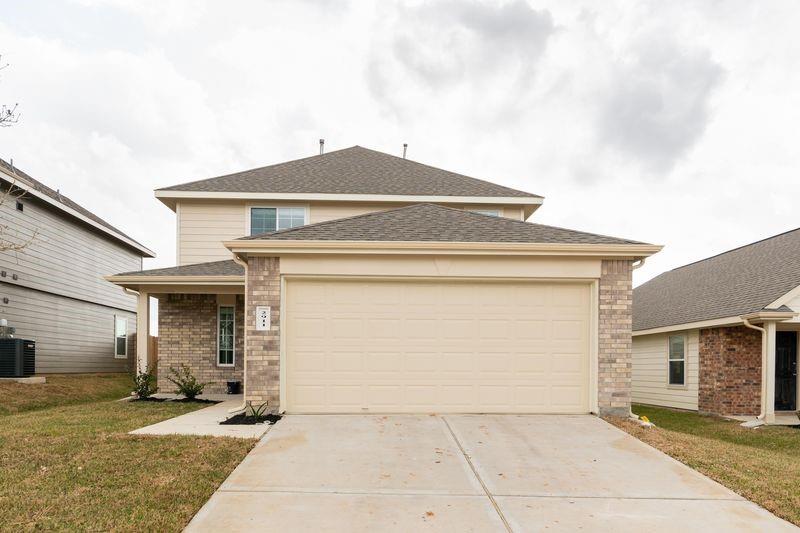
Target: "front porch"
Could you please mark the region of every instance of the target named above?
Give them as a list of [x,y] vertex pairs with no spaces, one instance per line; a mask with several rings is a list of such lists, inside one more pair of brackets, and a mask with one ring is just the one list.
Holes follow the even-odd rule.
[[797,416],[798,406],[800,402],[800,378],[797,372],[797,361],[800,342],[800,323],[793,321],[795,312],[782,311],[764,311],[743,316],[742,325],[700,329],[700,382],[698,400],[699,411],[724,416],[751,423],[763,423],[781,425],[797,425],[800,421]]

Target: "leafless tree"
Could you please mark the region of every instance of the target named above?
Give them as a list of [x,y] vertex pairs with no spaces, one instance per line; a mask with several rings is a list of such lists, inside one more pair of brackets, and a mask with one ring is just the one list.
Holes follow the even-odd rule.
[[[19,231],[11,226],[7,221],[6,216],[0,214],[0,252],[20,252],[29,246],[38,235],[38,229],[34,229],[33,233],[27,237],[21,236]],[[25,189],[18,187],[12,177],[8,185],[4,187],[0,182],[0,213],[2,213],[6,204],[11,203],[15,204],[25,196]],[[15,209],[15,205],[10,208]]]
[[[11,106],[4,104],[0,105],[0,127],[7,127],[13,125],[18,121],[20,116],[18,112],[18,104],[15,103]],[[2,57],[0,54],[0,72],[10,65],[2,62]]]

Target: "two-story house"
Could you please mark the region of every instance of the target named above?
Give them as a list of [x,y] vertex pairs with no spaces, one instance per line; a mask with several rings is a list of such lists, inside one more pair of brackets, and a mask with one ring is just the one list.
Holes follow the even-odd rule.
[[[159,381],[165,387],[164,369],[185,362],[202,380],[215,382],[208,390],[222,392],[226,380],[243,380],[246,400],[291,413],[435,412],[570,413],[628,413],[630,407],[631,271],[635,263],[658,251],[660,246],[526,222],[543,202],[542,197],[357,146],[348,149],[157,190],[155,196],[176,213],[178,267],[110,275],[109,280],[140,293],[140,323],[147,322],[147,296],[159,297]],[[140,344],[140,364],[144,365],[146,344]]]
[[[142,257],[155,257],[151,251],[75,202],[8,163],[0,160],[0,221],[4,245],[0,247],[0,316],[16,329],[16,336],[36,341],[36,373],[115,372],[130,370],[136,344],[136,297],[125,293],[102,277],[110,270],[142,269]],[[144,337],[146,342],[148,328],[143,325]]]

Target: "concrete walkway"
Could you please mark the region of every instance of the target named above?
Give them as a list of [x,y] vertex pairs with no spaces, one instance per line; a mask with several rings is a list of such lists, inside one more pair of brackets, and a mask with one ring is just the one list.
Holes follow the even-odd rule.
[[[219,422],[229,417],[229,410],[238,407],[242,402],[242,396],[223,396],[225,401],[167,420],[129,432],[138,435],[187,435],[210,436],[221,436],[243,438],[260,438],[271,426],[266,424],[250,425],[220,425]],[[205,396],[203,398],[217,400],[217,397]]]
[[247,531],[267,528],[276,531],[618,531],[796,531],[790,525],[702,475],[593,416],[555,416],[471,415],[459,416],[297,415],[285,417],[267,434],[191,521],[187,531]]

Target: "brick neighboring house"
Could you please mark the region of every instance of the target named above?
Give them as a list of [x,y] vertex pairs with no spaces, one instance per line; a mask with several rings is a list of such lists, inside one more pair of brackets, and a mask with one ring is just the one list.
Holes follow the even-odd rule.
[[[139,319],[148,320],[147,296],[159,298],[159,377],[170,366],[187,363],[201,380],[212,381],[208,392],[223,392],[227,380],[242,380],[245,400],[288,413],[512,413],[629,413],[631,393],[631,265],[658,251],[660,246],[526,222],[544,200],[538,196],[357,146],[344,150],[157,190],[156,197],[176,213],[178,230],[177,267],[117,274],[106,279],[140,293]],[[147,346],[139,345],[140,368],[147,363]]]
[[786,232],[664,273],[634,290],[633,321],[633,401],[727,416],[759,417],[769,424],[775,422],[776,416],[796,414],[799,397],[797,363],[800,297],[800,229]]

